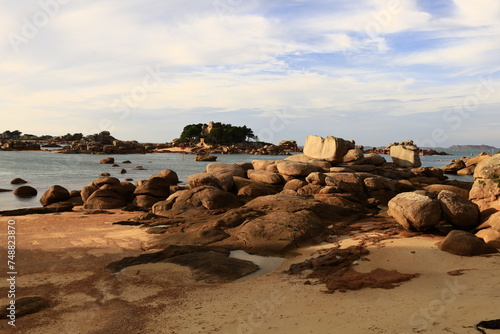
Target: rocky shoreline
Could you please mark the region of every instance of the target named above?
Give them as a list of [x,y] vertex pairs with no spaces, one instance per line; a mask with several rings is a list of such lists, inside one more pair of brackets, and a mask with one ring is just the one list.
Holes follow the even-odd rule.
[[[445,224],[468,231],[473,230],[487,219],[492,210],[499,210],[497,180],[500,170],[495,164],[499,157],[483,154],[467,161],[476,171],[474,183],[448,180],[444,174],[451,168],[422,168],[419,156],[420,149],[410,141],[392,144],[389,150],[393,163],[375,153],[366,154],[355,143],[341,138],[308,136],[303,154],[294,155],[282,160],[255,160],[250,163],[227,164],[221,163],[209,163],[204,173],[194,174],[187,179],[188,186],[180,186],[176,171],[166,170],[134,184],[108,176],[101,176],[82,189],[70,192],[66,189],[56,185],[47,190],[40,200],[43,207],[30,209],[35,213],[65,211],[81,205],[86,210],[102,210],[123,208],[130,211],[145,211],[147,217],[175,222],[165,234],[164,244],[178,244],[178,239],[188,241],[190,245],[223,245],[227,247],[265,253],[282,252],[307,240],[326,237],[333,232],[326,227],[332,222],[345,223],[356,219],[388,213],[408,231],[424,231]],[[13,192],[19,196],[31,196],[38,191],[30,186],[21,186]],[[479,232],[495,245],[500,243],[496,229]],[[269,231],[264,233],[271,221],[284,221],[285,225],[276,225]],[[0,213],[6,215],[29,213],[29,209]],[[113,163],[113,159],[107,158],[100,163]],[[203,224],[197,224],[198,217],[203,217]],[[258,230],[261,238],[254,239]]]
[[[94,249],[78,257],[95,265],[97,253],[99,266],[86,283],[89,290],[76,279],[74,284],[91,296],[100,287],[111,285],[113,294],[126,287],[133,290],[138,281],[129,281],[131,272],[150,288],[158,289],[158,277],[168,276],[178,289],[184,289],[194,281],[230,291],[232,284],[244,284],[237,281],[260,268],[251,261],[235,259],[230,256],[232,251],[243,250],[250,254],[286,257],[285,267],[259,280],[300,288],[286,293],[290,298],[296,294],[306,297],[323,286],[330,293],[371,288],[414,290],[403,286],[418,286],[422,281],[434,286],[428,266],[405,265],[408,261],[415,263],[447,259],[432,266],[449,276],[462,275],[476,281],[480,275],[463,271],[477,263],[485,270],[497,259],[500,246],[500,154],[488,157],[482,155],[475,168],[474,182],[448,180],[441,168],[421,167],[418,148],[409,140],[390,147],[392,163],[374,152],[366,154],[354,142],[340,138],[308,136],[303,153],[280,160],[254,160],[250,163],[227,164],[214,162],[207,165],[205,172],[192,175],[187,179],[188,186],[180,186],[176,171],[165,170],[137,183],[123,182],[113,177],[101,176],[77,192],[55,185],[45,191],[40,200],[42,207],[24,211],[2,211],[0,216],[38,220],[44,230],[56,220],[61,224],[65,217],[73,217],[68,221],[75,225],[71,245],[81,242],[87,252],[88,242],[106,246],[110,237],[119,245],[129,244],[120,238],[128,227],[128,238],[147,239],[147,244],[127,251],[101,253]],[[35,284],[29,291],[43,307],[26,313],[27,318],[45,314],[67,297],[51,297]],[[153,303],[170,298],[160,294],[144,295],[141,304],[120,302],[128,311]],[[152,320],[137,323],[126,320],[112,326],[145,330]],[[459,267],[448,265],[459,256],[474,257],[488,255],[493,257],[467,261],[468,265]],[[394,267],[387,266],[388,261],[402,257],[406,259]],[[103,220],[108,222],[102,237],[97,237]],[[84,304],[96,311],[103,307],[91,302]],[[411,327],[420,331],[423,327],[409,321]],[[39,258],[39,262],[54,267],[47,259]],[[214,322],[213,334],[223,327]],[[63,232],[55,230],[54,238],[60,238]],[[225,297],[213,298],[218,303],[224,303]],[[59,284],[64,294],[72,292]],[[113,228],[123,231],[114,237]],[[78,229],[85,231],[80,241]],[[367,258],[373,263],[361,265]],[[210,309],[217,305],[206,302]],[[29,247],[38,245],[33,239]],[[391,244],[402,248],[391,249]],[[197,299],[191,296],[187,303]],[[32,223],[24,226],[38,226]]]

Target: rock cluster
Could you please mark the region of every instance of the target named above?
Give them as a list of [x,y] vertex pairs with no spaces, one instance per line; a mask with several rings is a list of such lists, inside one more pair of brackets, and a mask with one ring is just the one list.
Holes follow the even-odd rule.
[[450,164],[446,166],[442,167],[443,172],[447,174],[468,175],[473,175],[478,164],[483,161],[491,157],[491,155],[485,152],[482,152],[475,157],[471,158],[464,157],[460,159],[452,160]]
[[19,140],[0,140],[0,150],[11,151],[22,151],[41,150],[41,147],[39,143],[33,141]]
[[139,143],[136,141],[122,141],[115,138],[107,131],[100,132],[102,133],[87,136],[78,141],[74,141],[70,145],[60,148],[62,149],[55,151],[61,153],[76,153],[99,154],[120,154],[147,153],[152,152],[153,148]]
[[[391,199],[388,204],[389,209],[388,213],[402,226],[408,230],[425,231],[443,224],[451,225],[454,229],[440,244],[440,248],[453,254],[470,256],[495,252],[500,245],[500,154],[488,157],[486,154],[482,154],[471,160],[477,162],[474,174],[475,180],[469,193],[465,192],[450,185],[431,185],[424,187],[425,191],[404,192]],[[477,232],[475,235],[469,232]]]

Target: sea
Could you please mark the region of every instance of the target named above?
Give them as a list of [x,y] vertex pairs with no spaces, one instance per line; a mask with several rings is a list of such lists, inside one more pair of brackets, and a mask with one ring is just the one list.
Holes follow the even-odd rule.
[[[108,164],[99,164],[99,161],[108,156],[100,155],[76,154],[66,154],[56,153],[49,150],[43,150],[38,152],[30,151],[0,151],[0,189],[14,190],[18,186],[9,184],[13,178],[21,178],[27,181],[29,185],[38,190],[38,196],[29,198],[19,198],[11,192],[0,192],[0,211],[40,206],[39,200],[43,193],[52,185],[59,185],[71,190],[80,190],[105,172],[123,181],[129,177],[134,182],[147,179],[152,175],[166,169],[174,170],[178,174],[181,184],[186,184],[187,177],[193,174],[203,172],[208,162],[193,161],[194,155],[178,153],[158,153],[142,154],[112,155],[119,167],[112,167]],[[448,149],[435,149],[451,154],[447,156],[421,156],[422,167],[441,167],[449,164],[451,160],[463,157],[472,157],[479,154],[482,150]],[[227,163],[248,162],[257,159],[280,160],[287,156],[273,156],[265,155],[261,156],[238,154],[232,155],[217,155],[217,162]],[[472,181],[472,176],[465,176],[447,175],[451,179],[456,179],[466,181]],[[141,166],[145,170],[133,170],[133,168]],[[126,169],[127,173],[119,174],[122,168]],[[384,156],[387,161],[391,161],[390,156]],[[132,162],[128,164],[121,163],[127,160]]]

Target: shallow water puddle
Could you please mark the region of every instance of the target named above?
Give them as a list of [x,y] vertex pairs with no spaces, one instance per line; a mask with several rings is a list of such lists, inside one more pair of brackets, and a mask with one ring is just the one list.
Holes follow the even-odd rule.
[[260,267],[260,269],[253,273],[239,279],[236,281],[240,281],[259,276],[264,275],[273,271],[277,269],[286,259],[278,257],[269,257],[254,255],[249,254],[242,250],[230,251],[230,257],[237,259],[250,261],[254,263]]

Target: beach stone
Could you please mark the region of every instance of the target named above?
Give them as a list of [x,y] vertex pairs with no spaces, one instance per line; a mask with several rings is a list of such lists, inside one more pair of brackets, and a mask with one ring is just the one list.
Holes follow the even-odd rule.
[[132,198],[137,187],[133,184],[127,181],[123,181],[125,182],[120,182],[121,188],[122,188],[120,192],[124,194],[126,198]]
[[99,187],[100,187],[106,184],[111,185],[115,185],[120,184],[120,180],[118,178],[106,176],[101,176],[90,184]]
[[498,250],[494,246],[486,244],[484,240],[471,233],[465,231],[457,230],[452,230],[439,244],[438,242],[438,247],[442,250],[456,255],[465,256],[473,256],[487,254],[498,253]]
[[83,187],[81,191],[81,196],[83,201],[85,202],[88,198],[94,192],[98,189],[99,189],[97,186],[93,185],[90,185]]
[[420,167],[421,163],[419,155],[419,150],[416,146],[412,145],[394,145],[390,147],[390,154],[393,161],[397,166],[402,167]]
[[246,174],[249,171],[247,170],[254,169],[254,167],[252,163],[250,162],[239,162],[235,164],[239,166],[245,171]]
[[133,200],[132,204],[137,207],[148,210],[152,208],[154,204],[162,200],[159,198],[148,195],[137,195]]
[[368,197],[364,187],[363,180],[357,173],[325,173],[326,178],[325,182],[327,186],[335,187],[338,191],[336,192],[346,192],[352,194],[359,199],[362,200],[366,199]]
[[134,195],[146,195],[158,198],[166,199],[170,194],[170,182],[166,179],[159,177],[152,177],[140,186],[134,189]]
[[299,179],[293,179],[285,183],[284,188],[286,190],[291,190],[296,191],[304,186],[306,186],[308,183],[306,181]]
[[465,168],[464,168],[457,171],[457,175],[473,175],[476,167],[474,166],[470,166]]
[[13,194],[19,197],[33,197],[37,195],[38,193],[36,189],[30,186],[20,186],[13,191]]
[[306,180],[307,183],[315,185],[319,185],[323,186],[326,184],[325,181],[326,177],[325,174],[318,172],[313,172],[308,175],[305,180]]
[[499,211],[492,214],[478,227],[479,229],[484,228],[491,227],[495,230],[500,232],[500,211]]
[[28,183],[28,182],[21,178],[13,178],[15,179],[11,180],[10,184],[17,185],[21,184],[25,184]]
[[236,164],[219,163],[215,162],[211,163],[206,166],[206,172],[209,173],[216,173],[214,172],[229,174],[233,176],[246,177],[246,175],[245,171],[241,167]]
[[376,153],[370,153],[364,155],[365,160],[365,164],[369,165],[380,166],[386,163],[387,162],[385,158]]
[[0,187],[0,193],[3,192],[10,192],[13,190],[7,189],[1,189]]
[[63,187],[58,185],[53,185],[55,186],[52,186],[44,193],[40,199],[40,203],[44,206],[50,205],[50,204],[54,203],[68,200],[70,198],[70,194],[68,190],[67,189]]
[[432,199],[427,196],[413,192],[406,192],[397,195],[388,202],[388,214],[394,218],[404,229],[422,231],[432,228],[438,224],[441,218],[442,212],[440,202],[436,199]]
[[324,138],[317,136],[308,136],[305,143],[304,150],[304,155],[310,158],[324,160],[335,163],[339,163],[343,162],[343,158],[347,153],[350,149],[354,149],[355,145],[353,141],[347,141],[341,138],[330,136]]
[[424,187],[425,190],[429,192],[439,193],[444,190],[450,191],[459,196],[463,198],[468,199],[469,197],[469,191],[463,188],[457,186],[444,184],[432,184]]
[[279,173],[278,168],[276,164],[271,164],[266,167],[266,171],[269,172],[276,174],[278,174]]
[[191,189],[198,188],[196,187],[206,186],[217,187],[222,189],[228,191],[233,187],[234,183],[234,179],[232,174],[223,172],[217,172],[215,173],[200,173],[194,174],[188,177],[187,181]]
[[396,187],[397,189],[397,181],[381,176],[375,175],[363,179],[364,185],[369,197],[378,200],[380,204],[387,205],[389,201],[397,195]]
[[174,171],[169,169],[165,169],[159,173],[151,176],[150,179],[156,177],[165,179],[171,185],[175,185],[179,183],[179,179],[177,173]]
[[127,203],[123,196],[117,192],[109,189],[98,189],[92,193],[84,203],[84,209],[89,210],[94,210],[113,209],[125,207]]
[[75,206],[83,206],[84,202],[81,196],[81,191],[71,191],[70,194],[70,198],[65,201],[66,202],[72,203]]
[[356,147],[356,148],[351,149],[344,155],[343,159],[343,163],[346,164],[351,164],[356,165],[356,164],[360,165],[364,163],[365,163],[364,153],[363,152],[360,148]]
[[224,191],[219,188],[211,186],[202,186],[192,189],[178,191],[168,197],[165,201],[161,201],[155,204],[152,208],[152,213],[159,216],[167,217],[174,216],[191,208],[199,208],[211,210],[223,209],[227,210],[232,208],[239,207],[243,204],[238,197],[234,194]]
[[127,160],[123,161],[122,162],[122,163],[126,163],[127,164],[131,163],[131,161]]
[[313,164],[307,163],[283,160],[276,162],[280,174],[286,175],[294,177],[306,176],[313,172],[318,172],[322,169],[318,166]]
[[475,228],[479,225],[480,212],[478,206],[470,201],[458,195],[451,191],[446,190],[442,190],[438,196],[444,216],[447,222],[461,229],[468,230]]
[[269,165],[273,165],[275,162],[275,160],[253,160],[252,163],[254,169],[257,170],[266,170]]
[[281,188],[277,185],[255,181],[239,177],[234,177],[234,186],[236,190],[237,196],[245,199],[252,199],[261,196],[273,195],[280,192]]
[[105,158],[99,161],[100,164],[113,164],[115,163],[115,159],[111,157],[107,157],[109,158]]
[[321,185],[308,184],[297,190],[297,192],[298,194],[304,196],[311,196],[319,193],[323,188]]
[[125,169],[121,169],[120,174],[126,174],[127,172],[127,170]]
[[255,181],[260,182],[277,185],[282,184],[283,182],[279,175],[268,171],[251,169],[247,171],[248,178],[249,178]]
[[490,227],[491,228],[482,229],[475,234],[478,237],[482,238],[487,244],[492,246],[496,248],[500,248],[500,231],[494,229]]

